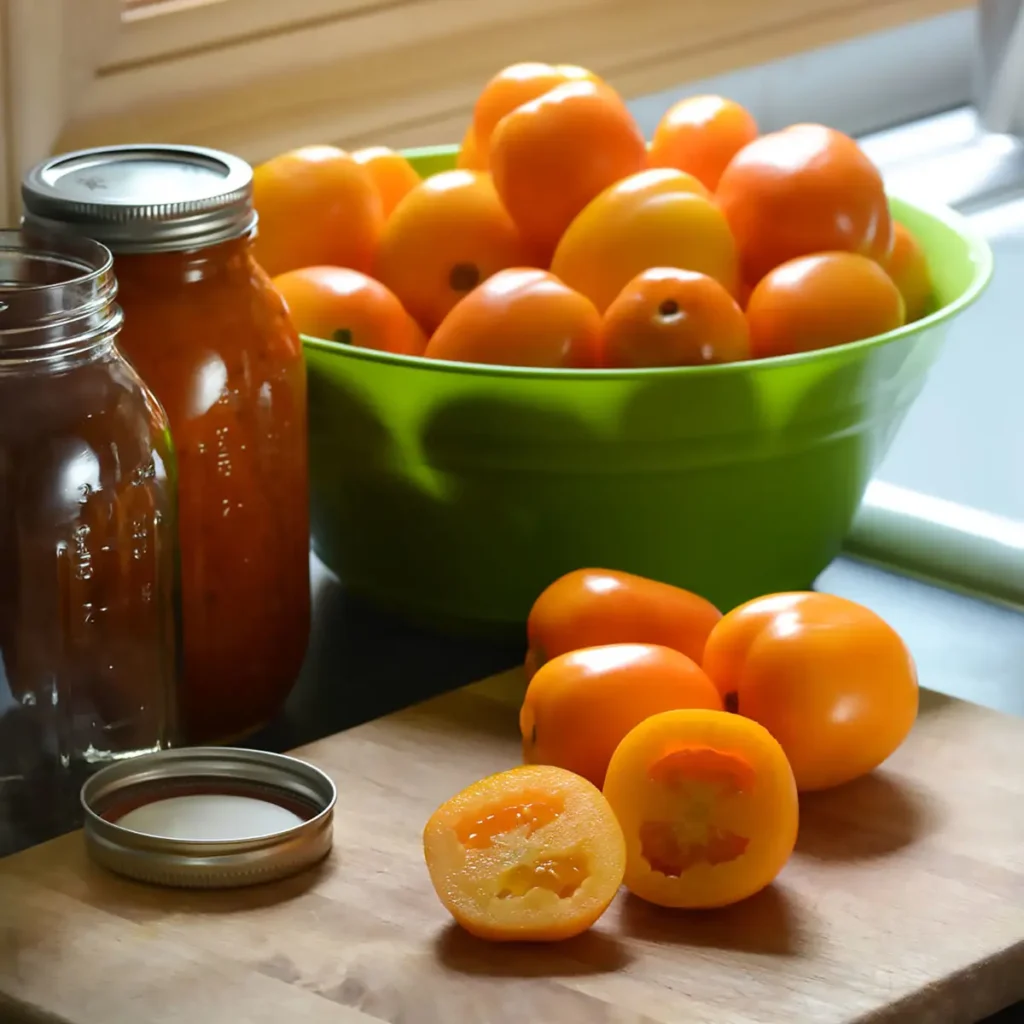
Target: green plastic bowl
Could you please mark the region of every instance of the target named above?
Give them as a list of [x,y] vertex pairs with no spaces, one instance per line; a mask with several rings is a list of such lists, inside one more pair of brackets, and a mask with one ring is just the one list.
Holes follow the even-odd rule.
[[[807,588],[837,554],[871,477],[940,350],[949,323],[980,295],[991,275],[991,249],[962,218],[949,210],[930,211],[893,199],[894,214],[918,237],[927,252],[941,309],[914,324],[863,342],[788,357],[711,367],[593,371],[510,368],[450,363],[386,354],[306,337],[310,395],[311,505],[314,550],[352,590],[396,612],[437,623],[478,628],[521,625],[539,592],[561,574],[584,565],[631,571],[697,591],[725,609],[765,592]],[[455,146],[410,153],[423,176],[454,166]]]

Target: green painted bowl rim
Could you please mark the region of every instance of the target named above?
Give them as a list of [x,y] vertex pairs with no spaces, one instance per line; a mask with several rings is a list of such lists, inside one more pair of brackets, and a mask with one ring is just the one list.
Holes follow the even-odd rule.
[[[993,270],[993,253],[987,241],[970,223],[966,217],[943,205],[915,203],[895,195],[889,195],[897,213],[903,208],[938,220],[967,242],[974,275],[969,287],[953,302],[912,323],[883,334],[848,344],[789,355],[703,366],[603,369],[517,367],[436,360],[344,345],[334,341],[302,335],[304,346],[351,358],[444,373],[510,378],[595,380],[636,379],[690,375],[722,375],[751,372],[752,368],[791,366],[834,358],[840,353],[857,353],[884,346],[922,332],[952,319],[977,300],[990,281]],[[456,144],[405,149],[402,153],[412,159],[438,159],[451,157],[459,151]]]

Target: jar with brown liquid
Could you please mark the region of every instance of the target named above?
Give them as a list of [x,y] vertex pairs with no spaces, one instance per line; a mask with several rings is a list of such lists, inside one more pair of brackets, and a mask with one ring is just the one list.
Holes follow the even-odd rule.
[[78,791],[86,776],[111,761],[164,748],[174,740],[177,674],[177,540],[173,483],[175,471],[166,416],[116,345],[121,320],[110,253],[95,241],[4,230],[0,235],[0,856],[73,827],[79,819]]
[[167,413],[178,458],[183,637],[182,730],[188,743],[228,742],[253,732],[277,714],[298,676],[307,645],[310,616],[306,379],[301,345],[282,300],[251,254],[256,221],[252,203],[252,169],[243,161],[226,153],[194,147],[137,145],[105,148],[57,156],[29,172],[22,186],[27,222],[100,240],[113,251],[125,319],[120,345]]

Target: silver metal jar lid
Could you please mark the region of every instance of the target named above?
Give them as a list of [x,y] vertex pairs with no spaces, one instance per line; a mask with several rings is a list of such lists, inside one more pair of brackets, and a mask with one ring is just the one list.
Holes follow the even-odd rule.
[[93,860],[119,874],[151,884],[192,888],[230,888],[262,883],[293,875],[321,861],[331,850],[336,789],[331,779],[317,767],[290,756],[240,748],[194,747],[143,755],[109,765],[90,778],[81,789],[81,801],[85,812],[84,833],[88,851]]
[[200,147],[169,145],[123,145],[77,151],[50,158],[30,170],[21,182],[25,224],[73,231],[102,242],[116,254],[196,249],[252,234],[257,220],[252,203],[252,167],[234,155]]

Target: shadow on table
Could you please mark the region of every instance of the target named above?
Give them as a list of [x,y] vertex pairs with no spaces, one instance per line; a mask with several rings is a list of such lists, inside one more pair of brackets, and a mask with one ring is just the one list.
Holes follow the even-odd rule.
[[796,850],[798,854],[824,861],[857,861],[890,855],[927,835],[937,824],[936,811],[925,793],[886,771],[877,771],[840,787],[816,793],[806,793],[801,796],[800,827]]
[[633,938],[652,943],[711,948],[785,957],[799,955],[810,940],[808,922],[799,916],[795,904],[782,887],[773,884],[748,899],[727,907],[705,910],[681,910],[656,906],[630,894],[625,895],[621,913],[621,924],[624,932]]
[[628,966],[633,957],[621,941],[606,933],[594,930],[558,943],[502,943],[499,956],[495,956],[495,945],[473,936],[453,922],[439,933],[435,941],[435,949],[438,959],[446,968],[459,973],[507,978],[565,977],[614,972]]

